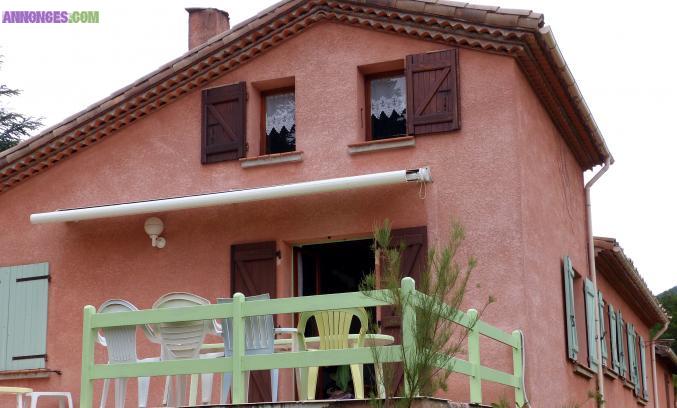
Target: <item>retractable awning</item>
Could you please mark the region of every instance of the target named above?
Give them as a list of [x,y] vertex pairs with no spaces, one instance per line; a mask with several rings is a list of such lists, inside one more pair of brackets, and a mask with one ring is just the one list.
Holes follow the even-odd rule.
[[31,214],[30,219],[31,223],[36,224],[78,221],[181,210],[224,205],[306,195],[327,192],[366,188],[370,187],[412,182],[426,183],[432,181],[430,170],[427,166],[416,169],[402,170],[339,178],[327,179],[281,185],[228,191],[198,195],[168,198],[118,204],[105,205],[83,208],[57,210],[52,212]]

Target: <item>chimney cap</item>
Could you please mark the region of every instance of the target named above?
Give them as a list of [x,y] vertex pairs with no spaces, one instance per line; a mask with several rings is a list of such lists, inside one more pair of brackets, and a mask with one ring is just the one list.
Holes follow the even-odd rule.
[[188,7],[184,9],[189,13],[199,12],[206,11],[214,11],[218,12],[222,14],[226,17],[228,18],[229,16],[228,12],[216,8],[210,7]]
[[225,11],[214,8],[205,8],[192,7],[184,9],[188,12],[188,45],[190,50],[205,43],[211,38],[230,30],[229,14]]

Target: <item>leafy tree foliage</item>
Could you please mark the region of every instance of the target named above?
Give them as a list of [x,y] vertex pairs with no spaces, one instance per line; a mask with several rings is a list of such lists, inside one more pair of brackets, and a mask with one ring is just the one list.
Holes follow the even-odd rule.
[[[372,398],[371,405],[377,408],[410,408],[415,396],[434,396],[438,391],[447,389],[447,380],[453,371],[454,359],[458,354],[464,352],[463,342],[488,305],[495,301],[490,295],[474,320],[470,321],[467,328],[453,322],[458,315],[471,274],[477,263],[476,259],[471,256],[464,262],[457,262],[457,253],[465,239],[464,228],[457,222],[452,221],[448,240],[439,247],[429,250],[425,266],[416,282],[416,289],[425,296],[413,296],[400,291],[400,264],[404,250],[404,244],[392,246],[390,221],[386,220],[382,226],[375,229],[374,236],[375,249],[382,262],[380,281],[374,274],[367,275],[360,286],[364,294],[392,304],[398,316],[402,316],[404,310],[413,306],[416,311],[414,321],[409,331],[413,334],[415,347],[412,351],[401,344],[402,364],[378,364],[385,359],[377,347],[371,347],[376,367],[381,365],[385,399]],[[385,294],[378,295],[372,289],[385,289]],[[404,372],[404,383],[400,387],[399,378]],[[379,328],[373,327],[371,332],[377,332]]]
[[0,151],[6,150],[18,144],[23,136],[28,136],[30,132],[39,128],[42,124],[41,119],[28,116],[15,112],[10,111],[3,102],[7,98],[19,95],[21,91],[17,89],[10,88],[4,84],[0,84]]
[[[658,299],[670,316],[673,316],[666,331],[661,337],[665,339],[677,339],[677,285],[671,289],[664,292],[657,296]],[[673,341],[671,348],[677,353],[677,341]]]

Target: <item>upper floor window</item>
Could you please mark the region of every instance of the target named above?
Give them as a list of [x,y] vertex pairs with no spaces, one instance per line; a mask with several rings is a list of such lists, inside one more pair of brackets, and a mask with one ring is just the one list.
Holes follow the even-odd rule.
[[368,118],[367,139],[372,140],[378,140],[407,135],[406,119],[407,121],[406,108],[406,83],[403,71],[398,73],[391,73],[368,77],[366,79]]
[[295,93],[293,88],[285,89],[267,92],[262,95],[262,117],[265,123],[263,125],[262,154],[271,154],[295,151],[296,147],[295,132]]
[[[365,116],[366,140],[388,139],[407,135],[413,136],[452,131],[460,128],[458,100],[458,49],[453,48],[445,50],[407,56],[406,59],[358,67],[365,76]],[[247,87],[244,81],[239,83],[206,89],[202,93],[202,164],[236,160],[246,157],[248,148],[247,137]],[[253,82],[250,87],[260,92],[260,155],[266,155],[296,151],[295,103],[294,77]],[[318,104],[322,101],[311,101]]]
[[[360,68],[365,74],[366,140],[386,139],[408,135],[412,136],[453,131],[460,128],[460,121],[458,101],[458,49],[451,49],[406,56],[404,69],[392,67],[392,62],[364,66]],[[380,66],[399,70],[380,73],[373,72]]]

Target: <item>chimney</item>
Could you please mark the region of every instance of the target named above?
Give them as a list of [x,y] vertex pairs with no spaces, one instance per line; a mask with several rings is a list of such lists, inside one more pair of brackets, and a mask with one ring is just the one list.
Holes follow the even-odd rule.
[[229,16],[227,12],[213,8],[185,8],[189,15],[189,50],[206,42],[209,38],[222,33],[230,29]]

